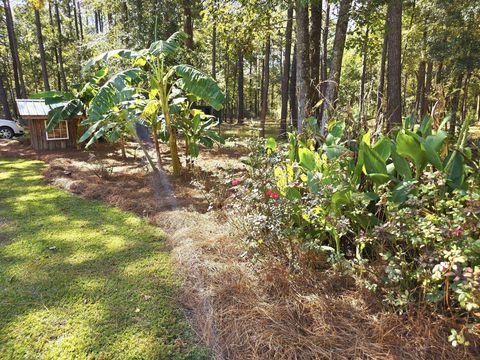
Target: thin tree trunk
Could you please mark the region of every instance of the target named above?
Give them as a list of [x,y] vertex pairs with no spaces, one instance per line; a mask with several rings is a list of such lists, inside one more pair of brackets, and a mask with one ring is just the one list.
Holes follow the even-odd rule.
[[[216,79],[217,73],[216,67],[217,57],[217,24],[216,15],[213,20],[212,41],[212,76],[215,80]],[[215,1],[215,12],[217,8],[217,1]]]
[[76,39],[79,40],[80,38],[79,24],[78,19],[77,8],[77,4],[75,0],[73,0],[73,9],[74,17],[75,31]]
[[424,102],[425,80],[426,70],[426,63],[423,59],[419,64],[417,75],[417,83],[416,96],[415,111],[417,114],[421,114],[421,110]]
[[50,89],[46,61],[46,57],[43,38],[41,24],[40,13],[38,9],[35,9],[35,13],[36,31],[37,39],[39,50],[40,59],[44,89],[45,91],[49,91]]
[[238,119],[237,117],[238,124],[243,124],[245,115],[244,114],[244,58],[243,49],[239,48],[238,51]]
[[461,118],[462,124],[466,117],[468,104],[468,88],[469,82],[471,75],[470,71],[465,77],[463,89],[462,111]]
[[332,112],[335,108],[340,81],[343,56],[344,51],[352,0],[341,0],[340,4],[338,20],[337,20],[332,57],[330,67],[330,71],[326,88],[323,106],[321,124],[321,131],[323,135],[325,132],[327,123]]
[[83,24],[81,10],[81,5],[79,1],[77,3],[78,14],[79,24],[80,34],[80,38],[83,42],[84,38],[83,29]]
[[[319,95],[320,89],[320,71],[321,49],[322,2],[322,0],[313,0],[311,6],[311,17],[310,40],[310,78],[311,76],[310,85],[310,102],[312,106],[316,106],[320,99]],[[318,107],[315,112],[319,114]]]
[[365,87],[367,71],[367,64],[368,46],[369,32],[369,28],[368,25],[365,31],[365,34],[362,52],[363,52],[362,69],[361,81],[360,92],[360,113],[361,121],[363,122],[366,116],[365,111]]
[[289,84],[290,78],[291,58],[292,35],[293,23],[293,6],[294,5],[290,4],[287,13],[287,21],[285,37],[285,46],[283,66],[283,72],[281,88],[281,112],[280,135],[281,137],[285,137],[287,130],[288,103],[289,95]]
[[[386,64],[388,45],[388,21],[385,21],[384,33],[384,37],[382,51],[380,68],[378,88],[377,89],[376,115],[377,119],[377,126],[379,120],[382,113],[382,103],[384,95],[385,87],[385,76]],[[388,14],[387,17],[388,19]]]
[[248,104],[249,112],[248,110],[249,116],[250,117],[252,117],[254,106],[254,99],[253,90],[253,60],[249,61],[249,85],[248,100]]
[[194,46],[193,29],[192,6],[192,0],[183,0],[182,4],[183,8],[183,13],[184,17],[183,21],[183,30],[187,35],[188,36],[186,40],[185,41],[185,45],[187,49],[192,50]]
[[480,93],[479,95],[478,93],[477,98],[476,115],[477,119],[477,123],[480,123]]
[[388,21],[389,25],[388,34],[388,48],[387,85],[387,131],[396,125],[400,125],[402,121],[402,107],[401,84],[401,64],[402,20],[402,0],[388,0]]
[[3,81],[4,77],[3,70],[0,77],[0,102],[2,106],[4,117],[6,119],[11,120],[12,118],[12,114],[10,110],[7,94]]
[[297,53],[296,46],[295,44],[292,59],[291,73],[289,87],[289,98],[290,102],[291,120],[292,125],[297,129],[298,121],[298,106],[296,93],[297,79]]
[[453,97],[451,102],[451,106],[450,131],[451,135],[454,136],[455,134],[457,122],[457,115],[462,85],[463,79],[463,74],[459,74],[456,78],[454,86],[454,92]]
[[268,108],[268,97],[269,83],[270,61],[270,54],[271,48],[270,33],[268,33],[267,36],[265,50],[265,55],[263,67],[264,75],[262,90],[261,97],[261,104],[260,123],[261,127],[260,134],[261,137],[265,137],[265,125]]
[[3,0],[8,37],[10,50],[12,61],[12,65],[14,77],[16,97],[19,98],[26,98],[26,90],[24,81],[23,76],[22,65],[19,58],[17,39],[15,33],[12,13],[9,0]]
[[[322,38],[323,42],[322,66],[321,73],[321,90],[320,99],[324,102],[327,85],[328,71],[328,41],[330,21],[330,3],[326,0],[326,6],[324,26]],[[322,119],[323,115],[323,103],[319,110],[319,118]]]
[[58,47],[58,60],[60,72],[60,77],[62,85],[63,90],[65,91],[68,89],[65,72],[64,65],[63,57],[62,42],[63,42],[62,37],[63,39],[62,31],[61,22],[58,4],[58,1],[55,1],[54,6],[55,4],[55,15],[57,24],[58,38],[57,49]]
[[433,69],[433,62],[429,61],[427,65],[427,70],[425,86],[424,90],[423,101],[420,116],[422,119],[429,113],[430,105],[430,100],[432,83]]
[[296,23],[297,31],[296,35],[297,57],[297,90],[298,112],[298,132],[302,134],[304,120],[310,115],[310,104],[309,100],[310,88],[310,62],[309,53],[310,49],[309,32],[309,22],[308,5],[302,0],[296,0]]

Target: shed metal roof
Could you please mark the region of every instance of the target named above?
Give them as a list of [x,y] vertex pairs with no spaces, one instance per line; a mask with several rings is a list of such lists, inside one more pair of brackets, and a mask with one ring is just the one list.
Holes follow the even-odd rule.
[[18,110],[21,117],[48,117],[48,114],[51,109],[62,105],[64,105],[60,103],[51,105],[46,105],[44,99],[16,99]]

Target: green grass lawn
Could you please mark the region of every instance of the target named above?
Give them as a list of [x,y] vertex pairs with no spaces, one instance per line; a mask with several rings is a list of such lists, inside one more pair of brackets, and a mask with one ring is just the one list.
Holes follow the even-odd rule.
[[85,200],[44,184],[41,174],[43,162],[0,159],[0,359],[206,359],[205,349],[195,346],[193,335],[174,299],[178,284],[174,276],[162,233],[133,215],[99,203]]

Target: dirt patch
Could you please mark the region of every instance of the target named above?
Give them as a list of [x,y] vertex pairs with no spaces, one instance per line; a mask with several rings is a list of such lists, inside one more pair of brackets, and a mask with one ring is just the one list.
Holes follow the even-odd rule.
[[[447,340],[451,325],[449,319],[433,318],[421,309],[413,309],[406,315],[388,313],[372,294],[355,286],[350,279],[326,272],[291,274],[280,263],[252,264],[245,256],[238,231],[231,221],[234,215],[222,211],[223,202],[228,196],[226,184],[232,177],[241,175],[244,168],[238,158],[246,153],[244,147],[229,146],[225,149],[203,152],[193,173],[175,178],[165,171],[158,180],[145,171],[145,162],[133,155],[135,148],[130,146],[130,159],[122,159],[118,149],[107,146],[98,146],[90,152],[76,152],[37,154],[17,142],[1,148],[0,156],[21,156],[45,160],[49,165],[45,172],[46,181],[56,186],[90,199],[100,200],[142,216],[167,232],[178,274],[183,280],[182,300],[200,338],[209,346],[215,359],[471,359],[479,357],[470,350],[452,347]],[[168,159],[167,149],[163,148],[163,159]],[[171,187],[171,195],[166,187],[163,181]]]

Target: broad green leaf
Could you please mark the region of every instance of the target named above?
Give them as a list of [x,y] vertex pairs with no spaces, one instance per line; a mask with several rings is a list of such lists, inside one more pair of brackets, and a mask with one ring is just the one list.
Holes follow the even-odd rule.
[[112,58],[116,58],[133,59],[137,57],[139,53],[135,51],[127,49],[118,49],[114,50],[111,50],[101,54],[87,61],[83,66],[81,70],[81,74],[82,76],[91,68],[100,62],[108,62]]
[[137,68],[133,68],[121,72],[115,75],[104,84],[99,90],[96,96],[91,100],[87,115],[91,121],[98,121],[117,104],[130,98],[133,94],[129,87],[131,82],[140,78],[141,70]]
[[189,145],[189,152],[192,157],[198,157],[199,153],[199,148],[197,144],[193,143],[192,143],[190,144]]
[[440,152],[444,143],[448,136],[446,132],[442,130],[440,130],[434,135],[430,135],[426,138],[426,142],[438,153]]
[[416,173],[417,177],[418,177],[426,164],[426,160],[420,144],[411,134],[408,134],[404,131],[399,131],[397,135],[396,141],[396,145],[397,153],[402,156],[406,157],[413,161],[416,169]]
[[364,166],[367,174],[377,174],[375,173],[383,174],[387,174],[387,171],[385,162],[379,154],[378,154],[367,145],[366,144],[362,144],[364,152]]
[[424,138],[432,134],[432,120],[431,116],[427,115],[428,116],[425,116],[420,125],[419,130],[420,133]]
[[391,142],[389,138],[385,136],[382,136],[376,143],[373,147],[373,149],[381,158],[385,163],[389,158],[391,153]]
[[166,55],[173,55],[176,51],[185,40],[189,36],[183,32],[176,32],[170,36],[167,40],[160,40],[155,42],[151,44],[150,48],[148,50],[148,54],[155,55],[163,54]]
[[343,146],[339,145],[334,145],[328,146],[324,145],[323,149],[325,152],[329,160],[336,159],[342,155],[345,151],[345,149]]
[[303,147],[298,150],[299,156],[299,162],[300,166],[301,166],[307,170],[311,171],[315,170],[316,166],[316,163],[314,153],[310,150],[304,147]]
[[409,164],[405,159],[405,158],[401,156],[397,153],[396,146],[397,145],[392,145],[392,150],[391,157],[397,173],[402,177],[407,180],[411,179],[412,177],[412,173]]
[[463,187],[465,180],[465,164],[464,157],[458,151],[454,151],[451,155],[444,160],[447,164],[446,168],[447,176],[447,183],[451,188],[455,189],[459,189]]
[[287,187],[285,193],[285,197],[289,200],[293,201],[294,200],[298,200],[302,198],[302,196],[300,192],[297,188],[291,187]]
[[52,130],[57,126],[60,121],[64,120],[68,120],[79,116],[83,108],[83,103],[78,99],[74,99],[69,101],[61,106],[51,109],[48,115],[48,123],[46,129],[47,132]]
[[80,138],[79,141],[80,143],[85,141],[96,131],[98,127],[101,123],[101,120],[96,122],[86,130]]
[[186,91],[202,99],[209,104],[216,110],[220,110],[223,106],[223,103],[225,99],[224,95],[217,83],[214,79],[189,65],[184,64],[175,66],[174,69],[175,73],[181,78],[180,87]]
[[392,180],[391,176],[387,174],[377,173],[370,173],[366,175],[371,179],[374,184],[378,186],[388,182],[388,181]]
[[266,151],[270,150],[271,154],[272,153],[276,151],[277,145],[276,140],[272,137],[271,137],[266,140],[265,147],[268,150]]

